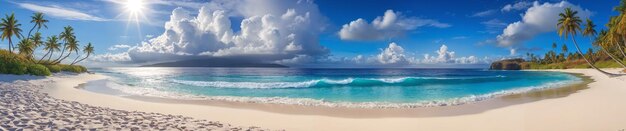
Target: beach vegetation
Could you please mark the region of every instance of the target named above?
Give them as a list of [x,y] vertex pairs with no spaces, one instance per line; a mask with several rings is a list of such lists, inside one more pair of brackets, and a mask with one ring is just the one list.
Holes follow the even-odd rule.
[[[615,74],[609,73],[599,68],[621,68],[626,69],[626,0],[621,0],[620,4],[613,9],[619,13],[619,15],[610,17],[608,23],[604,24],[606,28],[599,31],[596,30],[596,25],[592,20],[588,19],[584,21],[577,16],[577,12],[567,7],[563,12],[559,14],[558,24],[557,25],[558,29],[557,33],[565,39],[570,39],[576,49],[575,53],[571,53],[565,42],[561,47],[561,51],[557,54],[558,45],[554,43],[551,44],[552,50],[546,52],[543,56],[530,53],[526,53],[526,62],[524,62],[522,68],[527,69],[559,69],[582,68],[593,68],[609,76],[622,75],[624,74]],[[580,49],[575,37],[578,33],[590,39],[592,47],[587,49],[585,54],[582,49]]]
[[[64,27],[64,31],[59,34],[45,37],[40,33],[40,29],[44,28],[48,28],[46,24],[48,21],[43,13],[38,12],[33,14],[30,21],[33,25],[25,38],[22,34],[21,25],[15,17],[14,13],[5,16],[0,24],[1,36],[2,41],[7,40],[9,44],[8,50],[0,49],[0,73],[5,74],[13,74],[20,75],[27,74],[41,76],[47,76],[55,73],[64,71],[68,72],[79,73],[87,72],[87,70],[84,66],[74,65],[86,59],[93,53],[94,49],[93,45],[89,43],[81,49],[78,41],[71,26]],[[46,53],[37,59],[35,53],[39,47]],[[77,56],[66,64],[61,63],[72,54]],[[12,43],[17,40],[18,41],[17,48]],[[60,51],[62,52],[59,54],[54,54]],[[43,38],[46,38],[44,42]]]
[[48,68],[50,72],[55,73],[56,73],[60,72],[62,68],[61,67],[60,65],[45,65],[47,69]]

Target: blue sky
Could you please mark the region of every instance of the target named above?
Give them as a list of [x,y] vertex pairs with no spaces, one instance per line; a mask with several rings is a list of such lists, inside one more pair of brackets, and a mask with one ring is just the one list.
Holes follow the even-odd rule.
[[[560,39],[553,29],[557,25],[547,25],[552,21],[542,21],[545,16],[556,15],[555,11],[567,7],[573,7],[596,23],[598,30],[602,29],[610,16],[617,15],[612,9],[620,1],[591,1],[583,0],[561,1],[530,1],[508,0],[486,1],[471,0],[461,1],[428,1],[398,0],[390,1],[366,0],[266,1],[235,0],[229,1],[188,1],[144,0],[140,7],[126,7],[127,0],[102,0],[90,1],[82,0],[50,1],[38,0],[11,1],[1,0],[0,5],[0,14],[15,13],[25,33],[31,28],[30,15],[36,11],[44,12],[49,20],[48,28],[41,31],[44,36],[56,35],[67,25],[74,26],[78,40],[82,43],[91,42],[96,46],[96,55],[87,64],[125,66],[159,62],[212,57],[247,58],[242,60],[253,60],[305,67],[344,66],[353,67],[481,67],[493,60],[523,56],[527,52],[542,54],[548,50],[551,42],[564,43],[573,48],[571,41]],[[132,8],[139,8],[140,19],[128,19]],[[577,37],[583,49],[590,48],[589,38]],[[223,15],[228,21],[212,21]],[[242,29],[242,21],[252,24]],[[1,48],[7,48],[7,41],[2,41]],[[519,27],[509,26],[517,22]],[[212,18],[203,22],[201,18]]]

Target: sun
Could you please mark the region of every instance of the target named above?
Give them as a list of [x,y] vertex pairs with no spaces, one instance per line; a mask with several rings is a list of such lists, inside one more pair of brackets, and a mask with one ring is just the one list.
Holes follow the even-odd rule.
[[130,19],[135,21],[139,21],[139,15],[142,15],[144,7],[144,3],[143,0],[127,0],[124,4],[125,7]]

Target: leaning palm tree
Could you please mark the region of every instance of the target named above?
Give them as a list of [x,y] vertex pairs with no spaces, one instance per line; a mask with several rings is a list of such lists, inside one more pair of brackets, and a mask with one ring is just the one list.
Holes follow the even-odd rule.
[[41,33],[38,32],[34,34],[30,39],[33,43],[35,47],[39,47],[39,46],[43,45]]
[[617,50],[618,49],[620,54],[621,54],[623,55],[621,56],[626,58],[626,52],[622,49],[622,45],[618,43],[623,42],[618,32],[619,32],[618,28],[617,27],[619,23],[618,18],[614,16],[612,17],[611,17],[609,21],[606,25],[607,29],[608,27],[608,32],[606,36],[605,37],[606,42],[610,42],[611,44],[612,45],[617,46]]
[[75,38],[73,31],[73,28],[70,26],[66,26],[65,28],[64,26],[64,31],[59,35],[60,39],[64,40],[62,49],[63,48],[61,53],[57,59],[55,59],[53,63],[57,63],[58,62],[56,61],[61,62],[59,61],[63,56],[67,47],[68,42],[72,39],[76,39]]
[[61,62],[65,59],[71,55],[72,51],[75,51],[75,54],[78,54],[79,48],[78,50],[79,46],[78,41],[74,38],[73,38],[69,40],[66,46],[66,47],[68,51],[67,55],[64,56],[64,57],[57,61],[56,62],[55,64],[57,64]]
[[28,58],[28,59],[32,61],[32,57],[30,57],[31,55],[34,51],[34,46],[32,42],[28,39],[23,39],[17,44],[18,48],[19,54],[24,56]]
[[[559,14],[560,18],[557,23],[559,36],[562,36],[567,39],[567,38],[571,38],[577,50],[579,55],[583,56],[583,54],[580,49],[574,37],[576,36],[579,31],[581,31],[580,25],[582,21],[577,15],[578,11],[574,11],[570,8],[566,8],[563,13]],[[612,74],[604,71],[598,68],[590,62],[587,58],[583,57],[582,57],[591,67],[606,75],[611,76],[615,76],[615,74]]]
[[42,27],[47,28],[48,28],[46,24],[48,22],[49,22],[48,20],[44,19],[44,14],[40,12],[36,12],[38,13],[34,13],[31,17],[32,20],[30,22],[35,24],[31,29],[28,34],[27,38],[30,38],[32,30],[33,31],[36,27],[37,29],[36,33],[37,32],[39,32],[39,31]]
[[[45,45],[44,50],[45,50],[49,51],[39,60],[39,64],[46,56],[48,56],[48,60],[46,61],[50,62],[51,56],[53,55],[54,51],[58,51],[60,50],[59,48],[60,44],[58,42],[58,38],[55,36],[51,36],[53,37],[48,37],[46,42]],[[47,55],[50,54],[49,56]]]
[[22,38],[20,26],[22,25],[17,22],[19,21],[15,19],[15,16],[13,12],[9,17],[9,15],[5,15],[5,18],[2,18],[2,23],[0,23],[0,30],[2,30],[1,40],[2,38],[2,40],[7,39],[8,39],[9,43],[9,51],[12,52],[13,47],[14,49],[12,42],[12,37],[14,36],[20,39]]
[[625,66],[623,61],[619,60],[608,51],[606,47],[610,47],[611,44],[616,44],[614,43],[608,42],[604,39],[606,39],[607,32],[606,30],[602,30],[596,39],[593,43],[594,46],[596,46],[600,47],[600,51],[601,49],[603,53],[607,55],[621,66],[624,68],[626,68],[626,64]]
[[626,0],[621,0],[620,5],[614,8],[614,10],[619,12],[620,14],[617,19],[619,19],[615,26],[616,29],[617,27],[617,33],[621,34],[622,41],[625,46],[626,46],[626,10]]
[[586,28],[583,31],[582,35],[585,36],[592,38],[594,38],[595,36],[595,40],[592,44],[595,46],[600,47],[600,50],[604,53],[606,54],[613,60],[617,63],[624,68],[626,68],[626,64],[625,66],[621,61],[617,59],[610,53],[605,49],[605,46],[607,46],[604,40],[605,36],[607,35],[607,31],[605,30],[600,31],[600,33],[598,37],[596,37],[596,35],[597,33],[595,29],[596,25],[589,19],[587,19],[585,25]]
[[[43,45],[41,33],[37,32],[37,34],[36,32],[34,36],[33,34],[33,37],[28,40],[32,41],[34,50],[35,50],[39,47]],[[34,54],[35,53],[31,54],[32,59],[33,58],[35,57]]]
[[75,60],[76,61],[69,65],[72,65],[80,62],[86,59],[91,55],[89,54],[92,54],[94,50],[94,48],[91,43],[88,43],[88,45],[84,47],[83,52],[87,54],[86,57],[83,58],[77,61]]

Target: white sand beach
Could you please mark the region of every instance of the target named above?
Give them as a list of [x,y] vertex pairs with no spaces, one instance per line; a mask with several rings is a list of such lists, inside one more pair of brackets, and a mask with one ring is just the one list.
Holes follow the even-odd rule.
[[[269,104],[261,104],[222,102],[184,102],[161,100],[143,100],[91,92],[75,88],[80,84],[93,80],[106,79],[106,76],[94,74],[66,75],[35,79],[29,81],[30,84],[39,85],[42,92],[48,93],[52,98],[68,101],[72,101],[93,106],[119,110],[178,115],[229,124],[235,127],[258,127],[276,130],[284,129],[289,130],[570,130],[579,130],[583,131],[594,130],[621,130],[626,129],[626,99],[626,77],[620,77],[610,78],[592,69],[571,69],[567,70],[550,70],[571,73],[580,73],[590,77],[595,81],[587,85],[589,88],[581,90],[563,97],[559,97],[527,102],[518,102],[514,104],[497,104],[506,101],[502,100],[487,101],[457,106],[441,107],[429,107],[410,109],[354,109],[322,107],[309,107]],[[5,83],[1,85],[10,87],[11,83]],[[612,72],[618,72],[617,68],[612,70]]]

